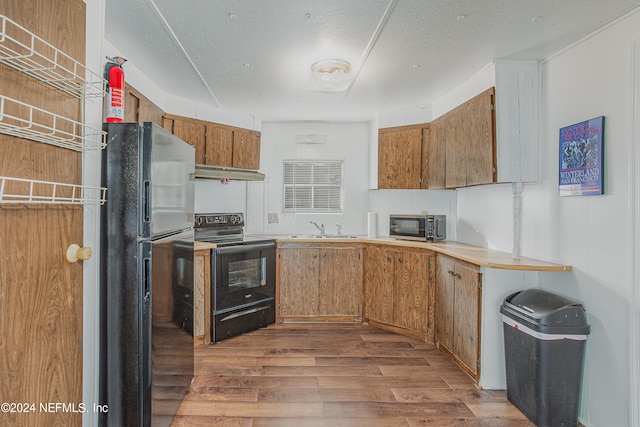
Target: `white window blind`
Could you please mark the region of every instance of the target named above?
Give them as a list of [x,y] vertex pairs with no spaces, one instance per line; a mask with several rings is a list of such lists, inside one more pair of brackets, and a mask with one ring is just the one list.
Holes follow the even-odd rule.
[[343,161],[308,161],[284,160],[283,167],[284,212],[333,213],[342,212],[343,172]]

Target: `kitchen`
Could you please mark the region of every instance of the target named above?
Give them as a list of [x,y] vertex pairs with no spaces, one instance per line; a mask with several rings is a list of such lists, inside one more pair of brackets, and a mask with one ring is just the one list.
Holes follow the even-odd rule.
[[[638,70],[640,17],[637,7],[607,24],[599,26],[545,57],[541,63],[541,99],[539,137],[539,180],[523,185],[522,210],[521,255],[573,266],[572,272],[564,275],[561,283],[543,273],[538,278],[540,286],[577,298],[586,304],[592,331],[588,341],[580,421],[585,425],[639,425],[638,403],[640,393],[638,337],[640,333],[638,308],[640,304],[638,260],[638,177],[637,173],[639,137],[638,120]],[[374,121],[339,122],[334,119],[326,123],[298,120],[295,126],[282,120],[258,122],[254,117],[217,109],[168,92],[139,70],[133,57],[125,66],[127,81],[155,104],[172,113],[261,131],[261,170],[266,176],[265,182],[197,182],[196,211],[238,210],[247,214],[247,233],[314,233],[310,219],[332,228],[337,221],[348,234],[366,234],[367,211],[378,212],[378,235],[388,235],[385,221],[390,213],[423,211],[447,214],[449,238],[511,253],[513,248],[513,193],[511,184],[498,184],[449,190],[369,190],[377,184],[376,140],[378,128],[428,122],[486,88],[488,65],[446,89],[438,97],[415,108],[398,108],[381,113]],[[560,198],[557,194],[557,129],[599,115],[607,116],[605,196]],[[281,212],[282,160],[289,159],[344,158],[346,178],[345,215],[296,215]],[[128,54],[126,44],[114,46],[101,36],[105,19],[104,4],[87,3],[87,66],[93,70],[102,70],[105,55]],[[92,307],[96,307],[97,265],[84,263],[84,362],[85,384],[90,384],[96,344],[91,328]],[[90,211],[85,213],[84,245],[97,248],[97,227]],[[100,128],[102,103],[89,99],[85,108],[86,122]],[[293,144],[297,134],[327,134],[326,145]],[[83,387],[83,402],[97,402],[90,386]],[[84,182],[98,184],[98,176],[89,169]],[[268,223],[269,213],[278,213],[278,223]],[[89,152],[85,161],[93,162]]]

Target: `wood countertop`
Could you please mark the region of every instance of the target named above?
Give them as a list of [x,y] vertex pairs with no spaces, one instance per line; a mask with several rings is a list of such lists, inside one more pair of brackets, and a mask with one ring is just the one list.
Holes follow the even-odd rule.
[[194,251],[205,250],[216,248],[218,246],[214,243],[204,242],[195,241],[194,244]]
[[[301,237],[293,238],[281,235],[268,235],[279,243],[313,243],[317,244],[330,243],[364,243],[428,249],[480,266],[498,269],[534,271],[560,272],[571,271],[573,266],[554,263],[533,258],[525,257],[514,259],[510,253],[453,241],[429,242],[423,242],[399,240],[387,237],[371,238],[364,236],[359,236],[355,238],[325,238]],[[265,234],[260,237],[267,237]]]

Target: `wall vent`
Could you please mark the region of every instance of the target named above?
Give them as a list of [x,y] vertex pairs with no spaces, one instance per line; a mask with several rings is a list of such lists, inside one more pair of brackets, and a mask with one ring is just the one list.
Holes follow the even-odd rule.
[[325,134],[296,134],[295,137],[295,144],[322,144],[327,143],[329,137]]

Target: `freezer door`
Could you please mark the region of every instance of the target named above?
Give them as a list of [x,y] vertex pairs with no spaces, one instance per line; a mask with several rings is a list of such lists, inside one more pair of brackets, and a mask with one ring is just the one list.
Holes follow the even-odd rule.
[[195,154],[195,148],[153,123],[146,121],[143,125],[144,131],[141,155],[141,170],[142,174],[141,185],[142,214],[141,237],[146,238],[156,238],[176,231],[193,227],[194,223]]
[[151,406],[152,426],[170,425],[172,416],[176,414],[183,398],[187,393],[194,375],[194,346],[193,333],[194,311],[193,299],[194,287],[193,230],[159,240],[154,240],[152,245],[151,282],[151,341],[149,362],[153,362],[153,368],[149,372],[151,376]]

